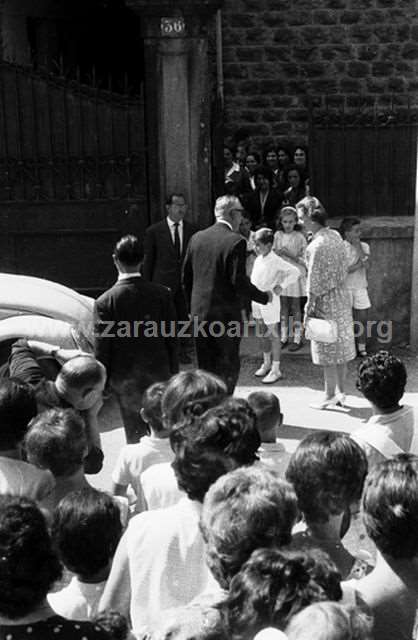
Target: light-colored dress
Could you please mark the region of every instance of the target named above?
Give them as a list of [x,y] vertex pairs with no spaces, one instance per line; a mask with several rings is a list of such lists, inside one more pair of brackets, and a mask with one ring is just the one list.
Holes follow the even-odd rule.
[[308,294],[316,297],[314,316],[337,321],[338,337],[337,342],[330,344],[311,341],[312,363],[320,365],[333,365],[346,363],[356,357],[352,312],[347,290],[345,284],[347,270],[346,255],[342,238],[337,231],[324,227],[317,232],[307,248],[306,253],[308,270],[307,285]]
[[[255,261],[251,277],[251,281],[256,287],[262,291],[271,291],[278,285],[285,287],[299,278],[299,272],[297,268],[277,255],[272,249],[266,256],[258,255]],[[273,291],[273,300],[265,305],[252,301],[252,311],[254,319],[262,319],[266,325],[272,325],[280,321],[280,295],[276,295]]]
[[[289,233],[280,230],[275,233],[274,238],[273,248],[277,254],[282,249],[287,249],[297,258],[304,258],[307,245],[307,242],[303,234],[299,231],[293,231]],[[306,277],[307,271],[305,265],[287,258],[286,256],[279,256],[291,264],[297,267],[300,273],[300,277],[296,282],[289,285],[282,291],[282,296],[295,297],[302,297],[306,295]]]

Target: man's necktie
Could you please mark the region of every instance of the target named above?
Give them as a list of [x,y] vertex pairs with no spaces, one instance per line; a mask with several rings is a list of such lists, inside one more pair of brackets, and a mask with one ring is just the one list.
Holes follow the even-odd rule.
[[180,260],[181,256],[180,236],[179,233],[179,223],[174,223],[174,247],[177,258]]

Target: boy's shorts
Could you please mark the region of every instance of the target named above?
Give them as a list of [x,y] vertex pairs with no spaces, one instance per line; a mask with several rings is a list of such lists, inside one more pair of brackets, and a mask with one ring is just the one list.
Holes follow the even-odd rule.
[[369,309],[371,306],[370,297],[369,299],[368,291],[365,287],[360,289],[348,289],[349,298],[352,309],[361,310]]

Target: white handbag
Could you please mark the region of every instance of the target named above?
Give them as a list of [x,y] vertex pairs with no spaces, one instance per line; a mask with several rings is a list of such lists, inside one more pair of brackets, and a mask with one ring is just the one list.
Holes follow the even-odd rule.
[[333,320],[329,320],[318,318],[310,317],[306,320],[305,327],[305,337],[309,340],[330,344],[336,342],[338,337],[337,323]]

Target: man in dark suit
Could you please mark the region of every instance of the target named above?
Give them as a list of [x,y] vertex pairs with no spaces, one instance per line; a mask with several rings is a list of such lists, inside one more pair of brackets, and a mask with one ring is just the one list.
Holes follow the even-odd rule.
[[118,272],[118,280],[111,288],[100,296],[95,304],[95,356],[107,367],[108,383],[112,391],[118,399],[128,443],[136,442],[146,431],[146,426],[139,416],[143,393],[148,386],[157,381],[164,381],[178,371],[177,341],[175,327],[176,314],[171,293],[166,287],[146,281],[139,272],[143,256],[142,247],[136,237],[128,235],[122,238],[116,245],[113,256],[114,263]]
[[[240,365],[239,351],[241,332],[241,311],[244,299],[252,299],[262,304],[267,304],[272,298],[271,292],[263,292],[252,285],[246,273],[246,241],[237,231],[242,217],[242,205],[236,196],[226,195],[217,199],[215,207],[216,223],[209,228],[196,233],[190,241],[183,267],[183,284],[190,306],[199,368],[205,369],[220,376],[226,382],[229,393],[233,393],[239,375]],[[200,322],[205,322],[204,326],[198,326]]]
[[[183,195],[174,193],[168,196],[166,203],[166,209],[167,215],[165,219],[149,227],[146,231],[144,244],[145,252],[142,273],[145,279],[169,287],[172,292],[178,320],[185,321],[188,317],[187,308],[181,284],[181,270],[182,264],[190,238],[198,229],[184,219],[187,211],[187,206]],[[188,352],[191,348],[191,342],[180,338],[180,362],[187,364],[191,362]]]

